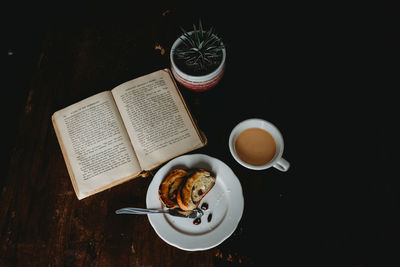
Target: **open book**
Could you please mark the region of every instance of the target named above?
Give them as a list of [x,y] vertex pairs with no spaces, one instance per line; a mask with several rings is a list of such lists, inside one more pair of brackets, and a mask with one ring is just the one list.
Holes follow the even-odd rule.
[[175,157],[206,145],[206,138],[198,128],[185,103],[169,70],[164,69],[126,82],[109,91],[105,91],[92,96],[56,112],[52,115],[52,121],[74,189],[79,200],[141,175],[146,172]]

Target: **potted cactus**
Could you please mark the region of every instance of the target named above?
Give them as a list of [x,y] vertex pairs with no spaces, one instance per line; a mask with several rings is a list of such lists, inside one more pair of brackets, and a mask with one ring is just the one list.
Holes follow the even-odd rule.
[[189,32],[182,29],[183,33],[173,44],[170,52],[171,70],[176,80],[185,87],[191,90],[199,92],[207,90],[215,86],[223,76],[225,68],[226,50],[222,40],[214,32],[213,27],[208,30],[204,30],[200,20],[198,27],[193,24],[193,30]]

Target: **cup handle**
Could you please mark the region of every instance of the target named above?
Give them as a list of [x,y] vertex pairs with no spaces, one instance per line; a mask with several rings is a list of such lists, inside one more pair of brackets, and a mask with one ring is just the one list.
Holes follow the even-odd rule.
[[281,157],[277,162],[277,163],[272,166],[279,170],[283,172],[285,172],[289,169],[290,165],[290,163],[288,161]]

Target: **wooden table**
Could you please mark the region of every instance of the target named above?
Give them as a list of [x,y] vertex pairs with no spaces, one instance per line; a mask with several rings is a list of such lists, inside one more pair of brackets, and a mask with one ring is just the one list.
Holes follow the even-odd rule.
[[[14,90],[21,90],[6,110],[10,129],[6,147],[10,150],[0,185],[0,266],[226,266],[236,265],[275,266],[304,263],[316,263],[320,266],[367,266],[371,263],[382,262],[378,256],[381,251],[389,261],[398,248],[398,221],[394,215],[398,210],[398,188],[394,187],[395,151],[391,145],[395,138],[394,125],[399,123],[390,99],[382,87],[377,91],[366,90],[371,84],[369,73],[360,70],[357,54],[352,52],[359,37],[345,31],[341,24],[332,24],[332,13],[314,13],[305,7],[267,7],[220,6],[209,9],[192,3],[172,1],[145,6],[116,4],[110,7],[68,6],[67,13],[37,11],[39,15],[18,30],[30,37],[40,49],[32,58],[35,63],[32,73],[28,70],[20,76],[12,76],[9,95]],[[207,27],[214,26],[225,42],[228,54],[226,72],[221,82],[209,92],[195,93],[179,87],[200,128],[207,134],[208,146],[193,152],[206,154],[220,159],[230,166],[241,182],[245,201],[244,214],[235,232],[223,243],[207,251],[187,252],[167,244],[157,236],[146,216],[120,216],[113,214],[116,209],[128,206],[145,207],[145,198],[152,176],[133,180],[80,201],[75,196],[50,119],[53,112],[101,91],[108,90],[121,83],[159,69],[169,67],[169,49],[183,27],[187,29],[200,18]],[[236,124],[245,119],[255,117],[262,118],[274,123],[282,132],[285,142],[284,157],[292,164],[290,170],[284,173],[274,169],[253,171],[240,166],[230,155],[228,144],[229,133]],[[26,81],[16,83],[20,77]],[[385,107],[378,106],[384,100]]]

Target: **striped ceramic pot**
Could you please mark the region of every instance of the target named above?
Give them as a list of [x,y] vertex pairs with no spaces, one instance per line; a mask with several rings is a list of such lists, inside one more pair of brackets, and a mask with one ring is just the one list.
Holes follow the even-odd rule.
[[188,89],[193,91],[200,92],[210,89],[216,85],[221,79],[224,73],[225,69],[226,50],[225,47],[222,51],[222,59],[220,65],[212,72],[205,75],[199,76],[190,75],[186,73],[179,68],[175,62],[173,54],[174,49],[179,46],[182,41],[181,37],[176,40],[172,46],[170,54],[171,68],[173,74],[175,78],[180,84]]

